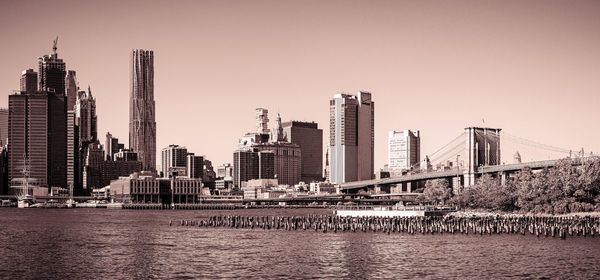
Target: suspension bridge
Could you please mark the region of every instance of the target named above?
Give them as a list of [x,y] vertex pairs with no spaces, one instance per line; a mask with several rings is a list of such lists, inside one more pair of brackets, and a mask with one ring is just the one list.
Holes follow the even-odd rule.
[[[552,146],[513,135],[498,128],[478,127],[467,127],[464,131],[449,142],[417,163],[400,175],[392,173],[390,177],[377,179],[342,183],[340,187],[340,193],[359,193],[399,195],[410,193],[419,188],[424,187],[426,181],[436,179],[447,179],[455,194],[463,188],[474,185],[477,178],[487,174],[500,179],[503,184],[517,173],[525,168],[539,170],[555,166],[560,159],[568,157],[582,159],[586,158],[583,149],[575,154],[572,150]],[[501,155],[504,150],[512,154],[508,163],[504,161]],[[522,154],[531,161],[522,162]]]

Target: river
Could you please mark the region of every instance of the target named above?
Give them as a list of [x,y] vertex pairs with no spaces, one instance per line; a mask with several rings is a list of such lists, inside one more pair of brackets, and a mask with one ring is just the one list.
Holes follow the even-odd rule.
[[220,211],[73,209],[30,209],[0,208],[0,279],[38,278],[64,279],[68,278],[141,279],[166,278],[170,279],[225,278],[347,278],[357,279],[380,278],[415,278],[428,279],[451,278],[545,278],[600,279],[600,237],[570,237],[566,239],[512,235],[479,236],[475,235],[421,235],[369,233],[294,231],[169,226],[169,221],[192,220],[214,215],[288,215],[327,214],[330,210],[291,209],[268,209]]

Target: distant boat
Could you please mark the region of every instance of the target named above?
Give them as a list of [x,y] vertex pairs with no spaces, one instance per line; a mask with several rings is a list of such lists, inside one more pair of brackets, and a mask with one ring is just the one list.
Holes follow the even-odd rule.
[[17,204],[18,208],[28,208],[35,204],[35,201],[33,196],[28,194],[26,194],[18,196],[18,200]]
[[15,188],[21,188],[21,192],[17,198],[17,204],[18,208],[28,208],[35,204],[35,200],[34,196],[29,194],[29,186],[30,182],[36,182],[30,178],[29,179],[30,173],[30,169],[29,160],[24,156],[24,161],[22,173],[24,177],[20,178],[15,178],[11,181],[14,183],[18,183],[10,187]]

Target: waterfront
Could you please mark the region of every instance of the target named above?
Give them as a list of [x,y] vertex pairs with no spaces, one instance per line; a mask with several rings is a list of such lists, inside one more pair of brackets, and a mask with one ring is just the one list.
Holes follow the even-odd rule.
[[271,209],[212,211],[193,211],[149,210],[145,211],[90,209],[22,209],[6,208],[0,211],[0,278],[12,279],[23,278],[105,278],[109,279],[154,278],[236,278],[244,277],[297,278],[439,278],[443,277],[464,278],[526,277],[569,278],[599,278],[600,244],[597,238],[572,237],[565,239],[512,235],[422,235],[371,233],[325,233],[310,231],[287,231],[252,229],[208,228],[169,226],[169,221],[202,219],[213,215],[278,216],[328,214],[332,210],[314,209]]

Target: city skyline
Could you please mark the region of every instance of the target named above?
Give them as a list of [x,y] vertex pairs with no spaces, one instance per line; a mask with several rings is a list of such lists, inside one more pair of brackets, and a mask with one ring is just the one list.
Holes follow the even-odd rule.
[[[499,127],[516,135],[561,147],[599,151],[598,132],[588,130],[600,115],[594,105],[599,104],[600,86],[596,80],[600,72],[595,62],[599,60],[600,34],[597,30],[600,8],[598,3],[581,1],[574,4],[555,2],[540,7],[536,2],[492,4],[486,8],[483,4],[464,2],[452,6],[420,4],[388,3],[361,12],[364,2],[342,3],[315,3],[322,11],[312,15],[316,23],[294,28],[296,23],[302,22],[308,11],[296,3],[283,3],[274,7],[265,2],[252,5],[237,3],[239,9],[248,8],[256,14],[239,18],[239,23],[226,23],[238,10],[219,18],[210,17],[210,11],[224,9],[217,3],[182,3],[181,7],[168,7],[174,11],[188,15],[209,15],[204,19],[190,19],[192,27],[198,27],[198,38],[181,41],[183,34],[196,30],[187,26],[181,31],[172,31],[186,23],[175,19],[163,27],[147,22],[149,31],[126,38],[137,25],[123,27],[119,22],[129,15],[128,22],[146,13],[160,15],[153,2],[135,13],[129,3],[115,5],[94,3],[98,9],[114,16],[115,21],[99,31],[103,19],[85,12],[72,2],[70,8],[90,20],[76,21],[81,26],[71,27],[60,21],[54,25],[40,27],[35,13],[63,8],[70,3],[53,7],[27,1],[3,4],[0,32],[8,42],[20,36],[14,30],[28,34],[20,44],[6,45],[1,55],[6,64],[0,71],[0,84],[6,95],[18,87],[19,72],[28,68],[36,68],[31,58],[51,53],[51,42],[58,34],[60,55],[76,71],[79,79],[95,87],[94,96],[98,98],[98,132],[102,135],[109,131],[124,140],[128,130],[129,56],[131,49],[144,48],[155,50],[155,92],[158,133],[156,147],[161,148],[173,143],[184,145],[218,164],[231,161],[231,155],[240,134],[253,129],[253,109],[263,106],[284,114],[286,120],[316,121],[325,131],[323,137],[328,140],[328,101],[334,94],[344,91],[352,94],[360,90],[371,91],[378,104],[375,117],[375,171],[387,162],[387,134],[390,130],[417,129],[423,133],[421,142],[422,158],[447,142],[472,124]],[[502,26],[493,22],[499,15],[493,9],[504,8]],[[334,42],[326,38],[329,32],[337,32],[343,42]],[[181,120],[181,112],[194,112],[194,121]],[[25,10],[32,13],[26,22],[15,20]],[[218,137],[207,137],[200,131],[218,131]],[[261,11],[270,5],[267,19],[260,20]],[[423,20],[414,15],[419,11],[431,11]],[[283,26],[273,27],[267,23],[276,18]],[[202,28],[211,23],[218,28],[213,31]],[[7,107],[8,97],[0,101],[0,107]],[[330,21],[322,31],[316,25]],[[192,127],[192,131],[180,130],[184,125]],[[241,49],[230,47],[237,44],[247,46]],[[406,26],[420,27],[411,32]],[[250,35],[253,30],[258,30],[256,37]],[[36,32],[26,32],[35,26]],[[217,117],[222,121],[209,122]],[[525,161],[530,157],[522,152]],[[464,14],[469,9],[477,12]],[[410,15],[403,17],[405,9]],[[81,30],[95,31],[88,34]]]

